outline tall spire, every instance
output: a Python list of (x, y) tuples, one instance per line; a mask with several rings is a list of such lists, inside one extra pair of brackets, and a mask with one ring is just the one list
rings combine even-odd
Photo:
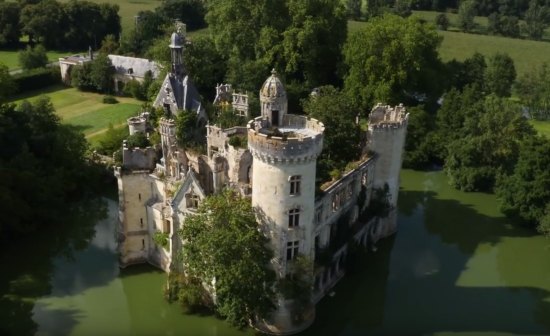
[(176, 23), (176, 30), (171, 36), (170, 43), (172, 67), (172, 73), (177, 76), (183, 76), (183, 53), (185, 42), (185, 34), (186, 26), (178, 20)]

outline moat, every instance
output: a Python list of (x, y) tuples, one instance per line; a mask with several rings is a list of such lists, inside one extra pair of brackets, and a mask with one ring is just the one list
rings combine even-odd
[[(376, 252), (368, 255), (357, 272), (349, 275), (335, 287), (333, 296), (328, 296), (318, 304), (316, 323), (303, 334), (310, 335), (480, 334), (525, 334), (550, 335), (550, 241), (526, 229), (511, 225), (499, 212), (494, 195), (459, 192), (448, 186), (441, 172), (424, 173), (405, 170), (401, 174), (401, 187), (397, 235), (378, 244)], [(2, 278), (14, 280), (0, 288), (3, 292), (25, 284), (25, 279), (33, 277), (37, 273), (51, 275), (41, 279), (40, 297), (36, 302), (10, 306), (0, 301), (1, 320), (17, 326), (14, 330), (32, 333), (34, 321), (38, 335), (153, 335), (234, 335), (255, 334), (252, 330), (239, 331), (211, 316), (183, 315), (179, 307), (166, 303), (162, 296), (162, 286), (166, 278), (165, 274), (147, 266), (135, 266), (120, 271), (117, 262), (114, 231), (117, 207), (114, 201), (108, 200), (108, 217), (96, 223), (96, 234), (91, 244), (71, 258), (57, 257), (43, 270), (27, 261), (42, 250), (28, 246), (25, 253), (10, 256), (10, 265), (20, 265), (15, 269), (4, 264)]]

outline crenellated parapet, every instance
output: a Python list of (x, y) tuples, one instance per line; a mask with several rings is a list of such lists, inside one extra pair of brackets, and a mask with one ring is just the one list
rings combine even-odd
[(253, 156), (265, 162), (287, 164), (315, 161), (322, 150), (324, 126), (323, 123), (315, 119), (302, 116), (288, 114), (283, 116), (281, 125), (278, 127), (273, 127), (268, 119), (262, 117), (258, 117), (250, 121), (247, 126), (248, 130), (248, 146)]
[(147, 170), (151, 171), (154, 169), (156, 160), (157, 158), (156, 151), (153, 147), (139, 148), (129, 148), (124, 140), (122, 153), (123, 161), (122, 167), (125, 169), (134, 170)]
[(407, 125), (408, 119), (408, 114), (403, 104), (399, 104), (398, 106), (392, 107), (389, 105), (383, 105), (379, 103), (371, 110), (369, 117), (369, 129), (392, 129), (401, 128)]

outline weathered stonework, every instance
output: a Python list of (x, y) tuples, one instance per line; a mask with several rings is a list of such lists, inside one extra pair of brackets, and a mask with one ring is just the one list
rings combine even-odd
[[(344, 264), (348, 254), (348, 242), (355, 241), (374, 250), (377, 241), (396, 232), (396, 209), (400, 170), (408, 116), (403, 106), (392, 107), (377, 105), (370, 114), (365, 155), (337, 180), (322, 189), (321, 193), (316, 191), (316, 161), (322, 151), (325, 125), (316, 119), (289, 114), (286, 91), (275, 70), (260, 90), (261, 116), (249, 121), (246, 127), (221, 128), (215, 125), (206, 125), (207, 155), (192, 153), (178, 146), (175, 134), (174, 105), (166, 106), (166, 114), (159, 122), (161, 156), (153, 149), (123, 149), (123, 166), (115, 170), (119, 186), (120, 222), (118, 239), (122, 267), (139, 262), (148, 262), (168, 272), (175, 269), (184, 271), (182, 262), (176, 262), (183, 243), (176, 233), (184, 224), (185, 218), (196, 211), (198, 204), (208, 195), (228, 187), (240, 191), (242, 195), (250, 197), (263, 231), (269, 237), (274, 254), (272, 266), (280, 280), (292, 273), (297, 255), (304, 256), (315, 265), (311, 302), (298, 310), (293, 299), (279, 295), (275, 311), (253, 322), (255, 327), (264, 332), (278, 334), (292, 334), (307, 328), (315, 319), (315, 304), (324, 297), (345, 273)], [(392, 209), (388, 217), (383, 219), (367, 217), (373, 189), (383, 187), (387, 184), (390, 192), (389, 202)], [(184, 47), (178, 36), (171, 36), (173, 67), (169, 76), (182, 76), (180, 49)], [(234, 92), (227, 83), (217, 87), (218, 104), (227, 103)], [(147, 128), (139, 117), (129, 119), (130, 132), (140, 132)], [(153, 239), (160, 234), (169, 237), (165, 247), (158, 246)], [(164, 103), (173, 98), (175, 105), (176, 98), (166, 94), (164, 85), (159, 95)], [(331, 252), (321, 264), (319, 260), (327, 251)]]

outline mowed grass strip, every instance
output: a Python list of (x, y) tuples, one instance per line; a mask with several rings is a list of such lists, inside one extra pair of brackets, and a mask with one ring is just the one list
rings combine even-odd
[[(489, 57), (498, 52), (503, 53), (507, 53), (514, 61), (518, 77), (538, 67), (545, 62), (550, 63), (550, 43), (548, 42), (509, 38), (497, 36), (493, 36), (446, 31), (439, 31), (439, 35), (443, 36), (443, 40), (439, 50), (440, 55), (443, 61), (449, 61), (453, 59), (461, 61), (471, 56), (476, 52), (482, 53), (485, 57)], [(348, 33), (350, 34), (362, 28), (366, 22), (348, 21)]]
[[(135, 26), (135, 16), (141, 11), (153, 10), (163, 2), (160, 0), (97, 0), (90, 0), (91, 2), (98, 3), (103, 3), (107, 2), (111, 4), (117, 4), (120, 8), (118, 13), (121, 18), (121, 26), (123, 31), (129, 30)], [(70, 1), (69, 0), (58, 0), (65, 3)]]
[[(19, 51), (24, 50), (22, 49), (20, 50), (4, 50), (0, 51), (0, 62), (7, 66), (11, 70), (13, 70), (21, 68), (19, 61)], [(47, 51), (48, 60), (51, 62), (57, 62), (59, 58), (64, 56), (78, 54), (82, 54), (83, 52), (59, 51)]]
[(95, 93), (81, 92), (74, 88), (67, 88), (63, 86), (55, 86), (39, 91), (30, 92), (23, 96), (16, 97), (13, 102), (18, 104), (25, 100), (34, 101), (40, 96), (44, 95), (50, 97), (52, 103), (57, 113), (64, 123), (75, 125), (87, 136), (93, 135), (102, 132), (108, 128), (109, 124), (118, 125), (124, 124), (128, 118), (138, 113), (142, 102), (132, 98), (121, 97), (117, 97), (119, 103), (115, 104), (104, 104), (102, 101), (103, 95)]
[(547, 137), (550, 138), (550, 121), (541, 121), (531, 120), (530, 122), (537, 131), (538, 133)]

